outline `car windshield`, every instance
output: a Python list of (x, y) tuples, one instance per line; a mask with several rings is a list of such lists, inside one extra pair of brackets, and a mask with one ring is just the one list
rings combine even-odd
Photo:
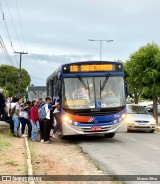
[(104, 108), (117, 107), (124, 106), (125, 104), (124, 80), (121, 76), (110, 77), (112, 76), (100, 77), (87, 77), (77, 76), (77, 78), (64, 78), (62, 84), (62, 104), (64, 108), (73, 109), (86, 109), (97, 108), (101, 109)]
[(128, 105), (127, 108), (127, 113), (130, 114), (149, 114), (149, 113), (146, 109), (145, 107), (141, 106)]

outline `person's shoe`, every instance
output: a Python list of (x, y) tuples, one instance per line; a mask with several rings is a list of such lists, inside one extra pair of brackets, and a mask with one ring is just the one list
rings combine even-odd
[(54, 134), (50, 135), (54, 138), (57, 138), (56, 134)]
[(13, 135), (15, 137), (17, 137), (17, 132), (14, 132)]
[(51, 141), (47, 140), (49, 141), (46, 141), (43, 143), (47, 144), (51, 143)]
[(22, 137), (21, 134), (17, 134), (17, 137), (20, 138)]
[(44, 142), (44, 139), (43, 139), (39, 142)]
[(62, 133), (60, 132), (58, 133), (59, 137)]
[(27, 135), (23, 134), (22, 136), (23, 138), (27, 137)]

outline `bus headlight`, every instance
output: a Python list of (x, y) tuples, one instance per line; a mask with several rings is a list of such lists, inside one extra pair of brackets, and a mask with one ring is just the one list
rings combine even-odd
[(69, 122), (70, 120), (71, 119), (67, 116), (64, 116), (63, 119), (64, 122)]
[(125, 119), (126, 118), (126, 114), (124, 112), (121, 117), (123, 118), (121, 119)]

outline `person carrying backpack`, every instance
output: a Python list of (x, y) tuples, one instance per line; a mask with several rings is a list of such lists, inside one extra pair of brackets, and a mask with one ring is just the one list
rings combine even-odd
[(44, 119), (46, 118), (46, 114), (44, 105), (45, 104), (41, 103), (41, 99), (39, 100), (40, 108), (38, 110), (39, 121), (40, 127), (40, 132), (39, 130), (40, 137), (40, 141), (43, 142), (44, 142), (43, 134), (44, 128)]

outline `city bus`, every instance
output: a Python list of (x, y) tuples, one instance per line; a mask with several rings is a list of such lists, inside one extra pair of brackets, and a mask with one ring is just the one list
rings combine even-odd
[(84, 62), (79, 62), (64, 64), (62, 65), (54, 72), (47, 78), (47, 95), (51, 97), (53, 101), (58, 97), (60, 98), (60, 112), (62, 127), (62, 131), (61, 138), (65, 139), (67, 137), (73, 135), (100, 135), (100, 134), (107, 138), (111, 138), (114, 137), (116, 130), (121, 126), (123, 122), (123, 118), (125, 117), (126, 99), (129, 93), (128, 88), (128, 84), (124, 80), (124, 70), (123, 63), (119, 62), (105, 61), (86, 61)]
[(26, 93), (26, 101), (29, 101), (27, 100), (31, 101), (35, 99), (43, 98), (42, 99), (44, 102), (45, 100), (45, 98), (47, 94), (46, 93), (46, 86), (29, 86)]

